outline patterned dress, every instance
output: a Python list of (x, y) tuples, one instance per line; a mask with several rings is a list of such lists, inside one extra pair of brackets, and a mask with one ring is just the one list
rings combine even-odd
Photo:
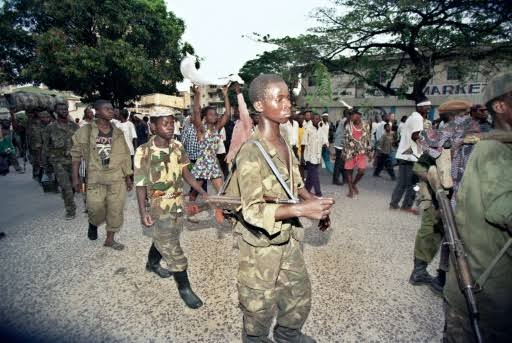
[(221, 138), (219, 133), (207, 129), (203, 140), (199, 142), (200, 150), (201, 152), (194, 165), (191, 172), (196, 179), (202, 179), (209, 180), (224, 177), (219, 166), (216, 153), (217, 153), (218, 146)]

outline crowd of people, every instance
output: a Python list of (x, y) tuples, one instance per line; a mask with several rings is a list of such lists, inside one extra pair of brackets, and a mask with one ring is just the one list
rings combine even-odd
[[(449, 261), (450, 248), (445, 242), (444, 226), (428, 172), (435, 167), (453, 207), (461, 237), (465, 244), (473, 277), (481, 282), (477, 298), (480, 308), (480, 325), (487, 342), (508, 342), (512, 334), (509, 323), (512, 306), (510, 268), (512, 260), (509, 248), (512, 234), (512, 185), (510, 179), (512, 152), (509, 136), (484, 136), (493, 132), (510, 132), (512, 128), (512, 74), (504, 73), (490, 81), (484, 95), (484, 106), (454, 99), (438, 107), (439, 118), (431, 122), (427, 118), (432, 106), (427, 98), (417, 101), (415, 112), (397, 121), (393, 113), (366, 120), (357, 108), (346, 109), (340, 119), (330, 123), (328, 113), (317, 113), (308, 107), (296, 111), (292, 106), (287, 86), (278, 75), (262, 74), (252, 81), (248, 91), (254, 112), (249, 111), (238, 83), (233, 86), (238, 103), (230, 105), (228, 85), (222, 88), (225, 112), (219, 115), (216, 107), (200, 107), (201, 90), (194, 86), (194, 106), (180, 115), (158, 112), (142, 119), (124, 109), (115, 109), (108, 100), (99, 100), (85, 110), (82, 120), (70, 120), (67, 103), (57, 103), (52, 114), (46, 111), (29, 114), (24, 125), (13, 112), (10, 121), (3, 120), (0, 140), (1, 172), (4, 176), (11, 165), (17, 172), (23, 172), (17, 156), (30, 156), (34, 179), (44, 184), (53, 174), (64, 200), (65, 218), (72, 221), (76, 214), (74, 192), (84, 192), (88, 221), (87, 238), (97, 240), (99, 225), (106, 224), (105, 247), (123, 251), (125, 245), (114, 239), (122, 226), (126, 195), (135, 185), (141, 224), (153, 229), (153, 242), (149, 249), (146, 269), (163, 278), (174, 277), (180, 296), (189, 308), (200, 308), (204, 302), (192, 291), (187, 272), (187, 259), (180, 245), (180, 234), (187, 219), (197, 213), (197, 197), (208, 200), (207, 183), (208, 179), (216, 191), (227, 190), (226, 194), (241, 198), (234, 227), (241, 258), (237, 277), (240, 307), (244, 313), (242, 342), (267, 342), (273, 318), (278, 315), (273, 337), (276, 342), (315, 342), (300, 331), (311, 307), (311, 289), (301, 249), (300, 217), (319, 220), (319, 229), (324, 230), (330, 226), (330, 212), (335, 199), (323, 197), (320, 178), (322, 166), (332, 175), (332, 185), (347, 185), (347, 197), (352, 198), (361, 192), (358, 186), (369, 164), (373, 164), (373, 176), (378, 178), (384, 169), (396, 183), (389, 202), (390, 210), (402, 210), (422, 217), (415, 241), (413, 267), (409, 282), (414, 285), (429, 285), (433, 291), (445, 297), (445, 342), (473, 342), (474, 335), (457, 281), (454, 263)], [(437, 276), (431, 276), (426, 270), (440, 249), (440, 263)], [(214, 209), (216, 221), (221, 222), (228, 213), (219, 204)], [(184, 193), (184, 182), (190, 185), (187, 202)], [(225, 178), (229, 180), (229, 187), (223, 187)], [(167, 269), (159, 264), (164, 259)]]

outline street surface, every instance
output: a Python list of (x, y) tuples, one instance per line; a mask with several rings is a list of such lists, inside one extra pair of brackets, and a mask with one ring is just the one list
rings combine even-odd
[[(151, 240), (142, 234), (134, 192), (129, 193), (125, 213), (125, 225), (117, 239), (128, 247), (120, 252), (101, 246), (106, 233), (100, 229), (98, 241), (89, 241), (86, 236), (87, 224), (81, 194), (75, 197), (78, 207), (76, 220), (65, 222), (63, 203), (59, 194), (44, 194), (32, 178), (28, 167), (26, 175), (12, 173), (0, 179), (1, 198), (0, 215), (0, 231), (6, 232), (6, 237), (0, 240), (0, 323), (2, 330), (24, 336), (25, 341), (80, 342), (240, 342), (241, 313), (237, 306), (236, 280), (237, 252), (233, 247), (230, 228), (217, 226), (206, 212), (198, 214), (199, 224), (188, 224), (182, 235), (182, 245), (189, 259), (189, 274), (193, 288), (206, 304), (199, 310), (190, 310), (181, 302), (173, 279), (161, 279), (144, 269)], [(440, 342), (443, 324), (442, 299), (435, 296), (428, 287), (413, 287), (407, 282), (412, 268), (414, 238), (421, 219), (415, 215), (387, 209), (394, 183), (386, 176), (373, 178), (369, 169), (354, 200), (345, 198), (346, 187), (332, 186), (327, 175), (322, 176), (324, 196), (334, 196), (337, 202), (331, 218), (333, 228), (325, 233), (318, 231), (314, 222), (302, 221), (307, 225), (304, 252), (313, 288), (312, 310), (303, 330), (321, 343), (344, 342)], [(435, 275), (435, 265), (429, 271)]]

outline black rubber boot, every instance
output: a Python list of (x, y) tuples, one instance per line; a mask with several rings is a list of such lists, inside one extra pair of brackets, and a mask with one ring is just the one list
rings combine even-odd
[(267, 337), (263, 336), (248, 336), (244, 329), (242, 333), (242, 343), (274, 343), (274, 341), (273, 341)]
[(146, 270), (150, 272), (153, 272), (162, 278), (167, 278), (173, 275), (172, 274), (169, 270), (168, 270), (160, 266), (160, 262), (162, 258), (162, 256), (155, 246), (153, 242), (148, 253), (148, 260), (146, 264)]
[(282, 326), (276, 325), (274, 329), (274, 334), (273, 338), (276, 343), (317, 343), (313, 338), (302, 333), (299, 329), (295, 329), (287, 328)]
[(425, 262), (416, 258), (414, 260), (414, 268), (409, 280), (409, 282), (413, 285), (431, 284), (433, 278), (432, 277), (427, 271), (427, 266), (429, 265)]
[(90, 223), (89, 224), (88, 231), (87, 235), (90, 240), (96, 240), (98, 237), (97, 228), (98, 227)]
[(190, 283), (188, 277), (187, 270), (179, 272), (174, 272), (174, 277), (177, 284), (178, 289), (180, 296), (185, 303), (189, 308), (195, 309), (200, 308), (203, 304), (202, 300), (195, 294), (191, 288)]
[(433, 277), (430, 287), (435, 294), (439, 296), (443, 296), (443, 291), (446, 280), (446, 272), (440, 269), (437, 270), (437, 275), (434, 279)]

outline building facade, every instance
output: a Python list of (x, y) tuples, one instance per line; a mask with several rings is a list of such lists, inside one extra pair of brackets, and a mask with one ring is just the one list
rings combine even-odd
[[(343, 74), (331, 74), (332, 101), (317, 100), (314, 96), (309, 95), (315, 93), (315, 86), (310, 82), (303, 82), (303, 91), (297, 102), (301, 107), (307, 104), (317, 111), (323, 111), (327, 108), (332, 121), (339, 118), (346, 107), (342, 102), (354, 107), (358, 107), (367, 118), (372, 118), (376, 115), (381, 115), (387, 113), (394, 113), (397, 119), (404, 115), (408, 115), (415, 110), (415, 102), (393, 96), (385, 95), (380, 91), (363, 83), (355, 81), (353, 75)], [(512, 69), (510, 65), (482, 65), (479, 71), (466, 75), (464, 79), (460, 79), (456, 67), (449, 63), (443, 63), (434, 67), (434, 76), (424, 89), (424, 93), (432, 103), (432, 109), (429, 115), (429, 120), (437, 117), (437, 108), (446, 101), (455, 99), (462, 100), (467, 100), (475, 104), (481, 104), (484, 90), (487, 83), (493, 76), (499, 72)], [(399, 88), (402, 84), (404, 75), (398, 75), (390, 87)], [(383, 77), (382, 84), (386, 81)]]

